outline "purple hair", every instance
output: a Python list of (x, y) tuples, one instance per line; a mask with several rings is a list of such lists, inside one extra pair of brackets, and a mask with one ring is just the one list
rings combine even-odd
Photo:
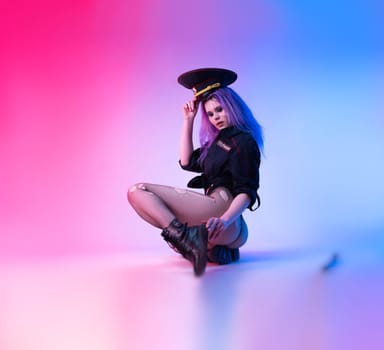
[(219, 132), (210, 122), (204, 107), (205, 102), (212, 99), (216, 99), (227, 113), (229, 126), (233, 126), (243, 131), (248, 132), (253, 136), (261, 152), (263, 151), (263, 134), (261, 125), (258, 123), (250, 109), (239, 95), (235, 91), (228, 87), (224, 87), (216, 90), (203, 99), (202, 104), (202, 111), (200, 133), (199, 133), (202, 150), (200, 161), (203, 161), (209, 148), (217, 136)]

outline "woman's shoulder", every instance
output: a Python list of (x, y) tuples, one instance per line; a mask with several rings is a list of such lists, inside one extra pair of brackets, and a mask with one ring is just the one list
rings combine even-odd
[(239, 130), (241, 129), (236, 129), (236, 132), (233, 132), (233, 135), (231, 140), (232, 142), (235, 147), (234, 147), (236, 154), (243, 154), (243, 153), (248, 155), (252, 154), (255, 159), (259, 159), (260, 157), (260, 151), (256, 141), (251, 133), (247, 131)]
[(256, 146), (257, 148), (257, 143), (253, 136), (250, 132), (243, 130), (233, 126), (227, 128), (222, 130), (219, 134), (217, 138), (218, 141), (221, 141), (227, 143), (233, 144), (239, 146), (244, 146), (249, 147)]
[(239, 129), (234, 127), (231, 131), (230, 134), (230, 138), (231, 138), (237, 141), (236, 142), (248, 144), (250, 143), (252, 144), (256, 143), (256, 142), (253, 136), (250, 132)]
[(252, 137), (250, 133), (246, 131), (244, 131), (234, 126), (231, 126), (227, 128), (220, 131), (222, 132), (219, 133), (219, 137), (228, 138), (235, 138), (233, 137), (240, 138), (245, 138), (249, 136)]

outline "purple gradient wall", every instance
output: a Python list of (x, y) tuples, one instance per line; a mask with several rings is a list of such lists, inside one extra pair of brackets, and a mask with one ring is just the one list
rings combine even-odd
[(296, 246), (318, 244), (340, 244), (378, 235), (383, 226), (384, 167), (380, 160), (384, 144), (382, 96), (383, 90), (383, 6), (377, 1), (338, 2), (324, 1), (307, 4), (282, 1), (195, 1), (191, 3), (170, 0), (164, 1), (69, 1), (58, 3), (45, 0), (31, 1), (2, 1), (0, 12), (1, 49), (0, 118), (0, 256), (12, 258), (50, 256), (79, 253), (125, 252), (134, 249), (163, 247), (156, 231), (140, 220), (126, 202), (126, 192), (129, 185), (139, 181), (149, 181), (184, 186), (191, 175), (181, 171), (177, 164), (181, 105), (191, 94), (176, 84), (176, 77), (185, 70), (206, 66), (222, 66), (238, 71), (239, 78), (233, 87), (245, 98), (266, 130), (266, 157), (263, 161), (261, 191), (264, 206), (255, 213), (246, 215), (253, 232), (249, 242), (249, 248)]

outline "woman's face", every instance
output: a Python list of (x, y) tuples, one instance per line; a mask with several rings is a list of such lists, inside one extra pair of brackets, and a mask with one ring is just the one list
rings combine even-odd
[(217, 98), (211, 98), (205, 102), (204, 107), (205, 110), (210, 122), (213, 126), (219, 130), (226, 128), (229, 126), (228, 117), (226, 112), (224, 109), (216, 99)]

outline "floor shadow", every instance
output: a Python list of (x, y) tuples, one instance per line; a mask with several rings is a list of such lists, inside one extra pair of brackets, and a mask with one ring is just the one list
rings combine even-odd
[(240, 259), (237, 264), (248, 265), (256, 265), (269, 263), (273, 264), (278, 263), (298, 261), (299, 260), (311, 257), (320, 253), (309, 249), (299, 248), (294, 249), (268, 250), (244, 250), (240, 252)]

